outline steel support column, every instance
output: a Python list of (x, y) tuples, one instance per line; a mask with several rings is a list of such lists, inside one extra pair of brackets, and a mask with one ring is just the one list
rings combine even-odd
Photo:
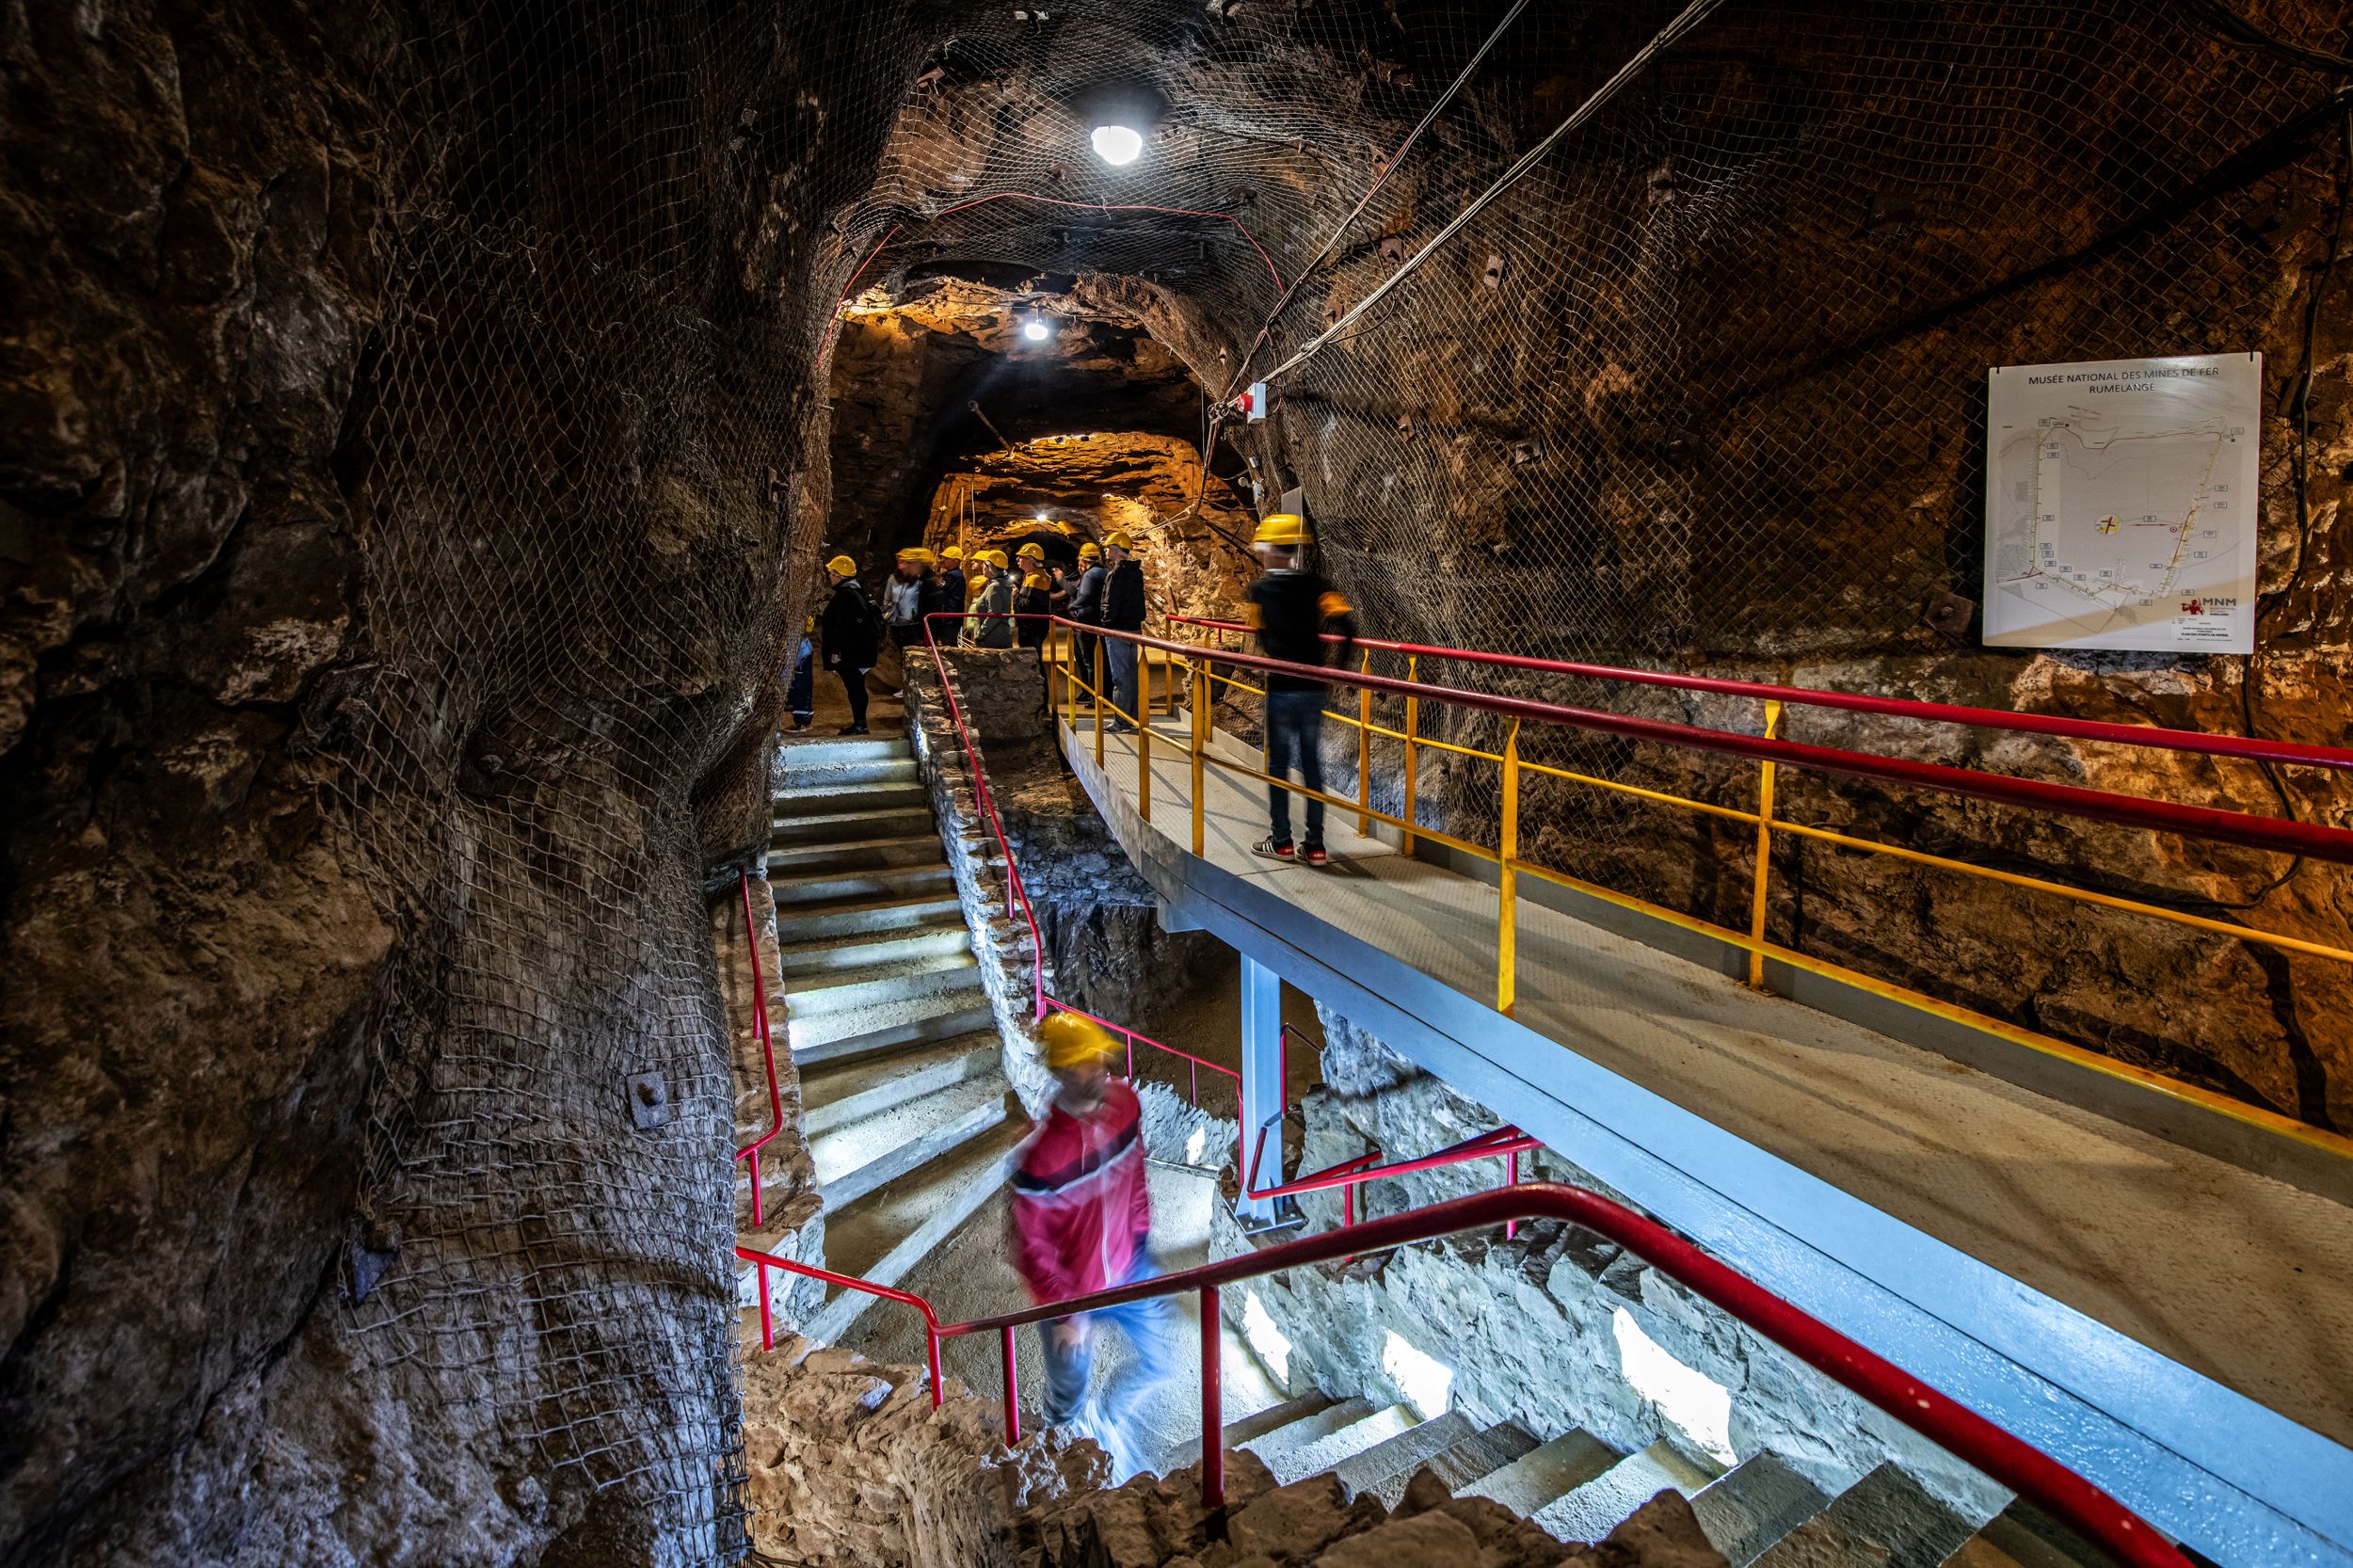
[[(1277, 972), (1245, 954), (1240, 957), (1241, 971), (1241, 1173), (1246, 1185), (1254, 1157), (1258, 1160), (1257, 1186), (1274, 1186), (1284, 1179), (1281, 1120), (1284, 1105), (1284, 1086), (1281, 1080), (1281, 983)], [(1246, 1221), (1264, 1222), (1273, 1218), (1273, 1200), (1243, 1197), (1235, 1211)], [(1260, 1129), (1264, 1129), (1264, 1154), (1258, 1156)]]

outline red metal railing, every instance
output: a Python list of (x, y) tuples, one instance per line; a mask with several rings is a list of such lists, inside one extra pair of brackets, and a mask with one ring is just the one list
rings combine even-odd
[[(1602, 734), (1920, 789), (1994, 803), (2342, 863), (2353, 863), (2353, 832), (2314, 824), (2154, 800), (1950, 766), (1714, 729), (1321, 665), (1303, 664), (1240, 651), (1219, 650), (1216, 661), (1259, 672), (1304, 676), (1319, 681)], [(1201, 648), (1146, 635), (1088, 627), (1088, 632), (1179, 656), (1200, 656)], [(2327, 748), (2296, 747), (2313, 765), (2341, 766)], [(1792, 689), (1786, 701), (1820, 696)], [(2125, 734), (2140, 733), (2133, 727), (2118, 727)]]
[[(1887, 716), (2297, 765), (2353, 770), (2353, 750), (2249, 737), (1981, 708), (1587, 664), (1358, 636), (1358, 648), (1468, 664), (1865, 712)], [(1166, 623), (1247, 635), (1251, 629), (1242, 623), (1193, 616), (1169, 616)], [(1326, 642), (1342, 641), (1327, 632)]]
[[(1133, 1047), (1140, 1043), (1190, 1064), (1193, 1101), (1197, 1106), (1199, 1071), (1205, 1067), (1234, 1080), (1239, 1102), (1240, 1073), (1108, 1021), (1049, 995), (1044, 986), (1043, 944), (1036, 920), (986, 779), (986, 775), (946, 666), (940, 660), (932, 622), (941, 619), (961, 620), (966, 616), (953, 612), (935, 612), (923, 617), (927, 646), (933, 654), (951, 718), (972, 776), (976, 796), (1002, 857), (1008, 888), (1020, 908), (1031, 936), (1032, 955), (1033, 1020), (1043, 1020), (1049, 1008), (1075, 1013), (1121, 1034), (1128, 1045), (1128, 1073), (1133, 1078)], [(1048, 617), (990, 615), (983, 618), (1017, 620)]]
[(1026, 1324), (1191, 1289), (1199, 1294), (1202, 1336), (1202, 1482), (1205, 1507), (1224, 1506), (1219, 1289), (1225, 1286), (1292, 1268), (1527, 1218), (1551, 1218), (1588, 1228), (1625, 1248), (2001, 1484), (2055, 1515), (2132, 1568), (2187, 1568), (2187, 1560), (2146, 1522), (2073, 1470), (1740, 1274), (1655, 1222), (1596, 1193), (1539, 1182), (1461, 1198), (1365, 1223), (1351, 1230), (1305, 1238), (1160, 1277), (1006, 1314), (943, 1325), (923, 1299), (741, 1247), (737, 1256), (912, 1304), (924, 1314), (933, 1402), (942, 1400), (938, 1363), (940, 1339), (994, 1331), (1000, 1335), (1008, 1443), (1019, 1441), (1018, 1389), (1014, 1331)]

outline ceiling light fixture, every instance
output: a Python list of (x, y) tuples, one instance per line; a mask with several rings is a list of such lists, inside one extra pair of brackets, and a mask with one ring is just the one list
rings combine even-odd
[(1105, 163), (1114, 166), (1124, 166), (1133, 162), (1141, 153), (1144, 143), (1142, 134), (1127, 125), (1111, 123), (1096, 126), (1091, 133), (1091, 143), (1094, 151)]
[(1039, 343), (1047, 341), (1050, 335), (1050, 329), (1043, 320), (1033, 317), (1022, 328), (1023, 335), (1029, 342)]

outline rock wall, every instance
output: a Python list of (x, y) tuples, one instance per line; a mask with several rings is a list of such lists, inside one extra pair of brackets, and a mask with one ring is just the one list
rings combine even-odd
[(916, 1568), (993, 1568), (1015, 1561), (1007, 1522), (1024, 1510), (1048, 1508), (1100, 1487), (1109, 1478), (1109, 1460), (1093, 1443), (1058, 1431), (1032, 1433), (1016, 1448), (1003, 1445), (1000, 1412), (957, 1383), (943, 1386), (944, 1405), (933, 1408), (923, 1369), (873, 1363), (847, 1351), (789, 1338), (745, 1366), (744, 1436), (750, 1477), (746, 1492), (752, 1545), (762, 1559), (807, 1568), (862, 1568), (886, 1563)]
[[(1729, 1392), (1729, 1446), (1740, 1458), (1769, 1449), (1834, 1495), (1883, 1462), (1898, 1463), (1940, 1499), (1978, 1523), (1997, 1512), (2008, 1496), (1985, 1478), (1624, 1250), (1570, 1226), (1525, 1223), (1512, 1240), (1492, 1233), (1446, 1239), (1350, 1264), (1291, 1271), (1250, 1283), (1271, 1319), (1295, 1348), (1289, 1363), (1295, 1391), (1393, 1400), (1410, 1397), (1383, 1362), (1389, 1333), (1453, 1369), (1452, 1400), (1485, 1423), (1508, 1419), (1546, 1439), (1580, 1427), (1626, 1453), (1663, 1438), (1697, 1448), (1699, 1439), (1647, 1396), (1628, 1371), (1616, 1320), (1621, 1313), (1664, 1352)], [(1433, 1151), (1501, 1125), (1501, 1118), (1417, 1070), (1373, 1037), (1325, 1012), (1324, 1087), (1308, 1095), (1293, 1115), (1291, 1170), (1317, 1171), (1377, 1147), (1396, 1159)], [(1357, 1187), (1360, 1220), (1494, 1189), (1505, 1176), (1497, 1159), (1449, 1166)], [(1560, 1181), (1608, 1193), (1609, 1189), (1551, 1150), (1522, 1155), (1522, 1179)], [(1313, 1230), (1336, 1228), (1343, 1217), (1339, 1192), (1305, 1193), (1298, 1200)], [(1221, 1205), (1211, 1255), (1234, 1256), (1251, 1248)], [(1247, 1298), (1234, 1289), (1224, 1305), (1239, 1330)]]
[[(617, 25), (569, 8), (321, 4), (29, 8), (0, 26), (10, 108), (0, 133), (0, 958), (11, 979), (0, 1002), (0, 1557), (11, 1562), (682, 1561), (728, 1554), (739, 1476), (728, 1260), (729, 1043), (704, 872), (757, 843), (779, 628), (794, 616), (824, 488), (808, 313), (849, 264), (818, 216), (852, 195), (885, 127), (817, 128), (803, 90), (913, 74), (888, 7), (791, 36), (689, 3)], [(630, 1110), (638, 1074), (662, 1081), (670, 1120), (640, 1129)]]

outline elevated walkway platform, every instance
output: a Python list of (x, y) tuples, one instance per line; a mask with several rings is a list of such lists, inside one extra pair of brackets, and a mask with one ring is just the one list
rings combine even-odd
[[(1204, 855), (1192, 855), (1192, 772), (1181, 720), (1154, 731), (1148, 824), (1141, 813), (1133, 739), (1110, 735), (1098, 768), (1092, 732), (1061, 731), (1066, 758), (1174, 924), (1205, 928), (1517, 1125), (1751, 1277), (2009, 1428), (2221, 1563), (2352, 1563), (2353, 1422), (2353, 1208), (2324, 1194), (2327, 1176), (2299, 1185), (2023, 1084), (1831, 1013), (1742, 986), (1709, 965), (1527, 896), (1517, 904), (1518, 995), (1512, 1017), (1494, 1010), (1498, 892), (1494, 885), (1353, 833), (1353, 817), (1333, 811), (1323, 871), (1256, 858), (1248, 846), (1266, 833), (1265, 786), (1211, 767), (1203, 774)], [(1257, 754), (1221, 733), (1220, 753), (1253, 767)]]

